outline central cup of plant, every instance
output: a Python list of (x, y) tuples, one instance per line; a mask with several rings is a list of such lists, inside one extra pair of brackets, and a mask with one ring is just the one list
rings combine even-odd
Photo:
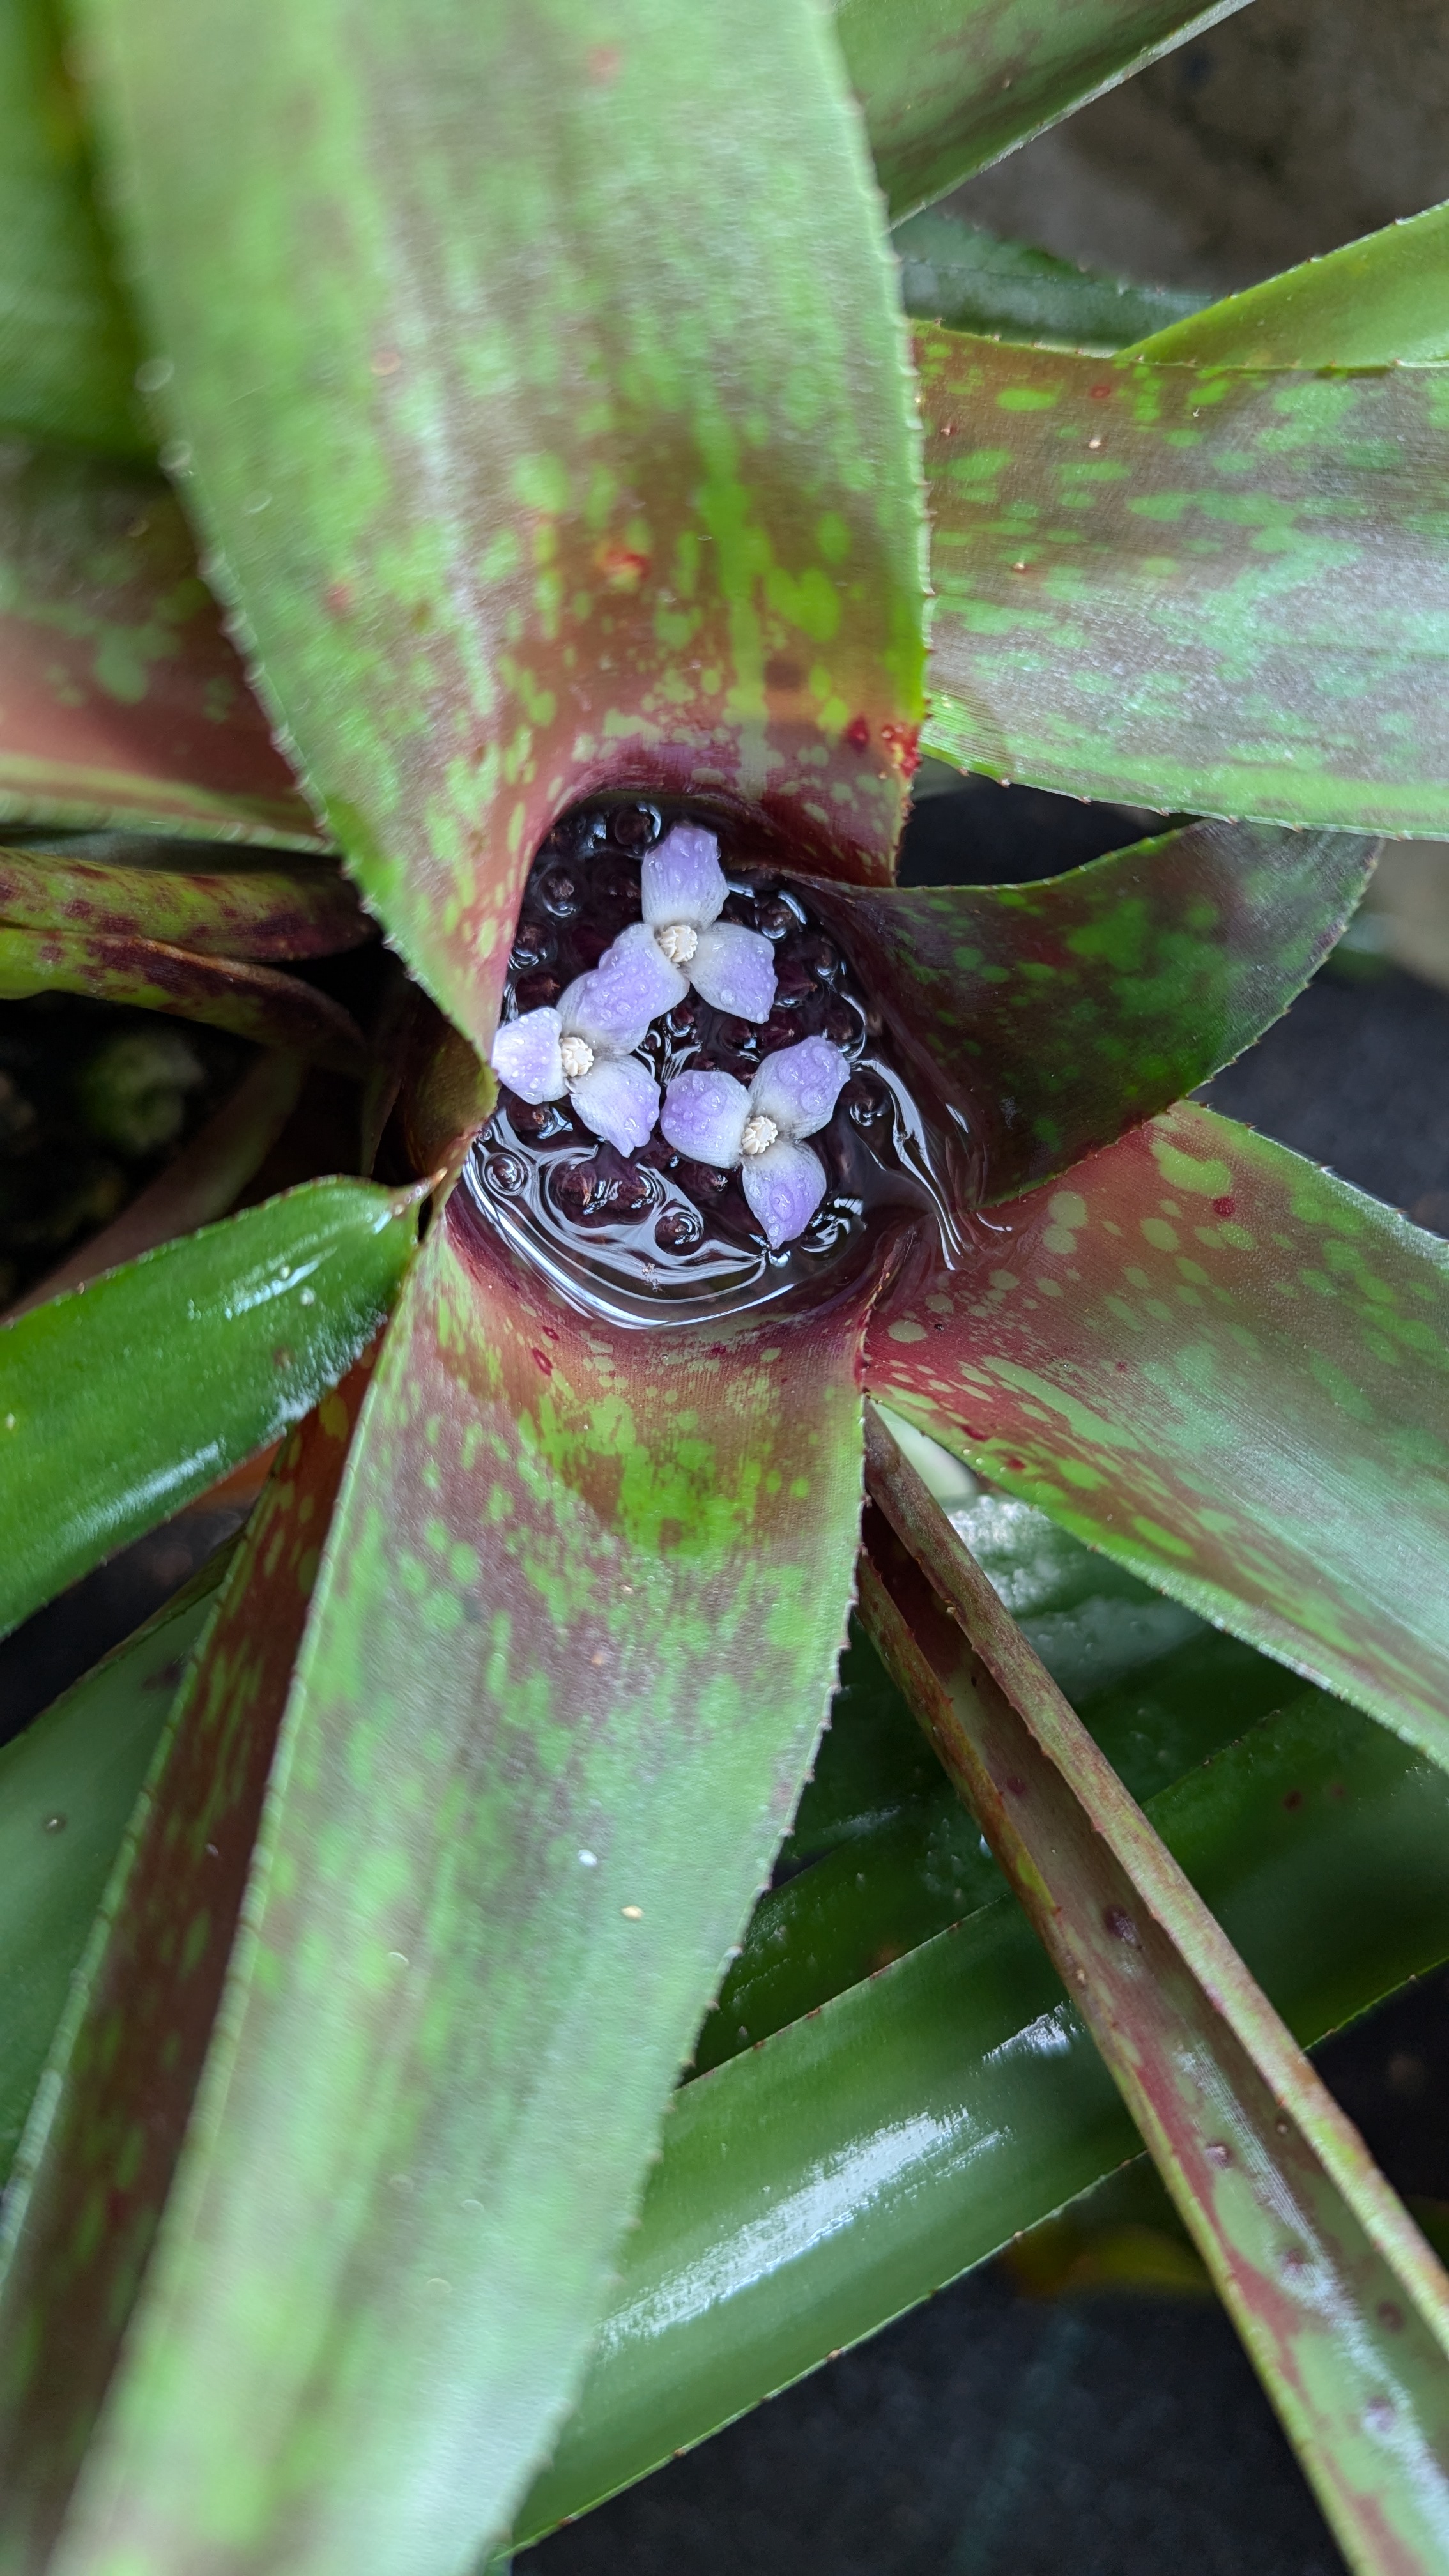
[(578, 809), (548, 834), (527, 880), (492, 1061), (503, 1091), (467, 1168), (471, 1190), (486, 1220), (576, 1303), (622, 1322), (691, 1321), (853, 1275), (872, 1211), (944, 1216), (946, 1197), (931, 1107), (913, 1093), (880, 1012), (801, 882), (781, 876), (777, 853), (751, 847), (750, 827), (724, 812), (623, 798)]

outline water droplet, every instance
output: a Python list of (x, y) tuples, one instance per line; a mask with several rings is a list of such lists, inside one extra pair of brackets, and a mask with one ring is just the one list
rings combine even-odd
[(1384, 2435), (1394, 2426), (1396, 2410), (1391, 2400), (1385, 2396), (1379, 2396), (1369, 2401), (1364, 2410), (1364, 2422), (1366, 2429), (1375, 2434)]
[(642, 1908), (636, 1905), (626, 1905), (621, 1908), (621, 1912), (624, 1918), (631, 1920), (642, 1920)]
[(1205, 2144), (1204, 2153), (1207, 2161), (1216, 2167), (1223, 2168), (1233, 2164), (1233, 2155), (1231, 2147), (1225, 2141), (1215, 2140)]
[(144, 361), (136, 370), (135, 381), (138, 390), (148, 395), (158, 391), (170, 381), (174, 373), (174, 363), (169, 357), (159, 356)]
[(67, 1816), (61, 1812), (56, 1812), (47, 1816), (44, 1821), (43, 1830), (49, 1834), (55, 1834), (65, 1830), (68, 1821)]
[(579, 1849), (577, 1856), (579, 1864), (587, 1868), (595, 1868), (598, 1864), (597, 1856), (591, 1849)]
[(486, 1166), (487, 1176), (492, 1186), (506, 1195), (512, 1195), (524, 1187), (526, 1176), (524, 1165), (517, 1156), (499, 1152), (489, 1157)]

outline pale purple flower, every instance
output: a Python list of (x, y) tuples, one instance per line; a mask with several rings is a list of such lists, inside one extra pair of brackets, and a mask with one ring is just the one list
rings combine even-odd
[(730, 891), (719, 863), (716, 835), (699, 825), (679, 824), (644, 858), (641, 870), (643, 926), (676, 980), (668, 1008), (682, 1000), (690, 983), (707, 1003), (749, 1021), (764, 1022), (773, 1008), (776, 981), (771, 943), (761, 934), (717, 919)]
[(536, 1104), (569, 1096), (584, 1124), (627, 1156), (640, 1148), (651, 1135), (660, 1104), (657, 1086), (648, 1069), (634, 1054), (657, 1012), (670, 1006), (670, 995), (660, 988), (670, 973), (647, 930), (637, 924), (616, 940), (595, 968), (568, 985), (557, 1007), (544, 1006), (499, 1026), (490, 1060), (500, 1079), (523, 1100)]
[(691, 1159), (729, 1170), (739, 1165), (745, 1197), (773, 1249), (801, 1234), (824, 1196), (827, 1176), (819, 1158), (802, 1140), (827, 1124), (851, 1069), (841, 1050), (822, 1037), (810, 1037), (765, 1058), (748, 1089), (730, 1073), (688, 1069), (667, 1087), (660, 1123), (667, 1142)]

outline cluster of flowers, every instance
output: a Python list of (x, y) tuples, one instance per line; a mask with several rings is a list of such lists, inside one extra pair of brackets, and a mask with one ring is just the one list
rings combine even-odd
[(815, 1035), (765, 1056), (749, 1087), (722, 1069), (686, 1069), (668, 1083), (662, 1100), (650, 1069), (635, 1053), (656, 1017), (677, 1007), (691, 987), (705, 1002), (755, 1024), (769, 1020), (777, 984), (771, 942), (759, 932), (718, 920), (729, 893), (714, 835), (700, 826), (678, 825), (641, 862), (642, 920), (622, 932), (593, 969), (573, 980), (555, 1006), (539, 1007), (499, 1027), (492, 1067), (518, 1098), (535, 1105), (567, 1097), (588, 1129), (630, 1156), (647, 1142), (657, 1123), (675, 1151), (721, 1170), (739, 1168), (746, 1200), (773, 1249), (801, 1234), (825, 1195), (826, 1174), (818, 1155), (802, 1140), (826, 1126), (851, 1069), (840, 1048)]

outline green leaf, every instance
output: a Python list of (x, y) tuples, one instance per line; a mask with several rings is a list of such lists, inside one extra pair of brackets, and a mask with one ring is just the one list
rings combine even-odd
[(994, 1209), (965, 1274), (942, 1275), (874, 1321), (867, 1360), (870, 1391), (988, 1475), (1188, 1605), (1379, 1716), (1437, 1759), (1448, 1762), (1449, 1599), (1440, 1580), (1449, 1492), (1449, 1247), (1266, 1138), (1186, 1103), (1076, 1167), (1064, 1186)]
[(197, 567), (193, 545), (175, 498), (152, 471), (16, 443), (0, 448), (0, 820), (51, 827), (104, 825), (321, 851), (327, 846), (272, 740)]
[(1424, 364), (1449, 359), (1449, 205), (1440, 205), (1308, 262), (1186, 318), (1168, 323), (1140, 342), (1131, 354), (1160, 362), (1247, 367), (1371, 367), (1402, 363)]
[(272, 962), (337, 953), (366, 941), (374, 932), (343, 875), (334, 867), (300, 864), (293, 869), (186, 867), (187, 856), (211, 858), (213, 853), (188, 853), (185, 844), (135, 842), (120, 836), (89, 836), (81, 848), (0, 848), (0, 924), (73, 930), (115, 938), (137, 935), (204, 955)]
[(1437, 2570), (1449, 2511), (1449, 2462), (1444, 2458), (1449, 2349), (1449, 2280), (1227, 1938), (1062, 1696), (877, 1415), (866, 1425), (869, 1493), (861, 1594), (863, 1618), (982, 1828), (1103, 2055), (1352, 2565), (1367, 2571)]
[(893, 217), (904, 217), (1090, 99), (1234, 13), (1244, 0), (1184, 7), (1181, 0), (835, 0), (836, 32), (865, 117), (876, 169)]
[(228, 1556), (221, 1550), (181, 1594), (0, 1751), (0, 1954), (5, 2002), (0, 2019), (0, 2183), (6, 2178), (43, 2065), (127, 1827), (173, 1702), (185, 1659), (211, 1612)]
[(303, 1414), (352, 1361), (389, 1309), (415, 1236), (415, 1196), (338, 1178), (308, 1184), (146, 1256), (0, 1329), (0, 1632), (247, 1458)]
[(1111, 352), (1180, 323), (1203, 306), (1204, 296), (1101, 277), (1026, 244), (997, 237), (947, 212), (930, 211), (895, 227), (891, 241), (901, 263), (901, 297), (907, 314), (966, 332)]
[(956, 1112), (980, 1162), (979, 1183), (989, 1201), (1051, 1177), (1195, 1087), (1255, 1040), (1306, 984), (1357, 907), (1374, 860), (1374, 845), (1352, 835), (1286, 835), (1256, 827), (1199, 823), (1030, 885), (873, 890), (811, 889), (819, 908), (839, 925), (859, 971), (890, 1017), (899, 1047)]
[(205, 26), (185, 0), (96, 0), (129, 217), (172, 379), (164, 396), (195, 464), (188, 487), (254, 645), (261, 680), (367, 894), (432, 997), (486, 1049), (526, 865), (561, 807), (604, 781), (744, 797), (828, 872), (887, 874), (921, 705), (923, 597), (915, 415), (891, 264), (863, 145), (825, 24), (810, 0), (728, 0), (681, 23), (671, 0), (538, 0), (502, 9), (329, 0)]
[(0, 422), (8, 429), (127, 455), (143, 453), (149, 444), (134, 379), (140, 353), (130, 315), (113, 280), (91, 197), (79, 101), (64, 62), (58, 20), (45, 0), (3, 0), (0, 10)]
[(365, 1060), (361, 1033), (342, 1006), (306, 981), (268, 967), (211, 956), (200, 956), (147, 938), (65, 930), (22, 929), (0, 922), (0, 998), (13, 999), (50, 991), (67, 991), (224, 1027), (260, 1046), (317, 1059), (339, 1072), (358, 1074)]
[(306, 1069), (299, 1058), (274, 1052), (260, 1056), (220, 1108), (104, 1229), (89, 1237), (54, 1270), (9, 1306), (8, 1320), (226, 1215), (260, 1168), (296, 1108)]
[[(668, 2093), (789, 1816), (828, 1700), (853, 1579), (861, 1465), (856, 1353), (870, 1278), (817, 1314), (766, 1309), (718, 1329), (630, 1336), (579, 1321), (481, 1232), (460, 1191), (430, 1234), (383, 1354), (350, 1462), (273, 1771), (247, 1903), (204, 2073), (199, 2067), (220, 1985), (191, 2010), (175, 1937), (205, 1900), (213, 1962), (235, 1921), (161, 1831), (117, 1922), (125, 1973), (103, 1971), (18, 2243), (6, 2314), (14, 2399), (4, 2483), (11, 2534), (58, 2511), (126, 2316), (131, 2279), (103, 2244), (76, 2266), (72, 2213), (109, 2169), (85, 2147), (99, 2124), (119, 2151), (138, 2103), (164, 2099), (172, 2139), (200, 2072), (199, 2105), (65, 2543), (76, 2569), (131, 2559), (152, 2571), (355, 2568), (361, 2558), (453, 2573), (496, 2535), (572, 2390)], [(245, 1667), (230, 1685), (224, 1631), (267, 1637), (271, 1551), (258, 1544), (259, 1590), (230, 1594), (176, 1750), (204, 1782), (223, 1759), (208, 1725), (268, 1736), (276, 1715)], [(157, 2152), (128, 2244), (147, 2243), (171, 2175)], [(53, 2354), (80, 2337), (87, 2377), (57, 2397)], [(184, 2010), (183, 2047), (158, 2056)]]
[[(894, 1727), (886, 1743), (869, 1733), (862, 1748), (858, 1710), (838, 1699), (815, 1781), (806, 1793), (788, 1851), (797, 1859), (826, 1851), (761, 1898), (738, 1958), (700, 2035), (694, 2062), (702, 2071), (777, 2031), (961, 1918), (999, 1892), (1000, 1873), (926, 1747), (904, 1702), (863, 1640), (852, 1659), (874, 1667), (872, 1700)], [(1077, 1704), (1084, 1723), (1136, 1796), (1150, 1796), (1275, 1711), (1316, 1697), (1305, 1683), (1236, 1640), (1208, 1628), (1059, 1532), (1052, 1535), (1083, 1560), (1094, 1588), (1076, 1608), (1022, 1623)], [(819, 1789), (832, 1784), (834, 1746), (842, 1733), (859, 1763), (863, 1751), (890, 1757), (887, 1777), (875, 1777), (873, 1805), (842, 1820), (823, 1847), (810, 1809)], [(1044, 1521), (1025, 1506), (990, 1496), (981, 1509)], [(1124, 1676), (1084, 1694), (1077, 1684), (1095, 1670)], [(919, 1782), (910, 1761), (911, 1740), (929, 1775)], [(1130, 1587), (1132, 1599), (1112, 1596), (1113, 1582)], [(1163, 1653), (1164, 1635), (1182, 1640)]]
[(1449, 518), (1449, 378), (1437, 369), (1346, 373), (1171, 367), (1009, 347), (923, 328), (919, 333), (936, 589), (926, 750), (994, 775), (1106, 799), (1368, 831), (1449, 835)]
[[(1130, 2156), (1140, 2142), (1105, 2067), (1013, 1898), (1008, 1895), (679, 2094), (577, 2410), (515, 2523), (519, 2546), (636, 2478), (936, 2290)], [(1149, 1817), (1303, 2044), (1449, 1954), (1449, 1784), (1434, 1767), (1343, 1706), (1314, 1693), (1148, 1804)]]

